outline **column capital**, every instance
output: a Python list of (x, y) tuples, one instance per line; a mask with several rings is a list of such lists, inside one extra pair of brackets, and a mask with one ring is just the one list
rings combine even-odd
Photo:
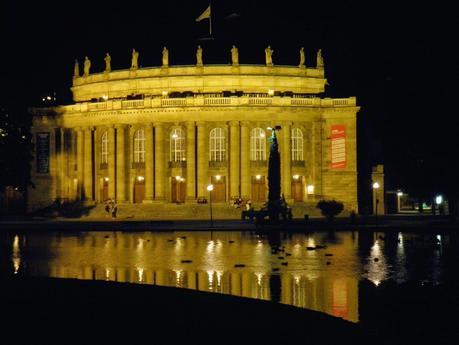
[(166, 124), (163, 122), (154, 122), (151, 124), (155, 127), (162, 127)]
[(283, 126), (292, 126), (292, 121), (284, 121), (280, 124)]
[(251, 123), (252, 122), (246, 121), (241, 121), (240, 123), (241, 127), (249, 127)]
[(124, 129), (128, 126), (124, 124), (117, 124), (113, 126), (115, 127), (113, 128), (120, 129)]
[(194, 121), (186, 121), (185, 123), (186, 127), (192, 127), (196, 126), (196, 122)]
[(200, 127), (204, 127), (207, 126), (207, 122), (203, 121), (197, 121), (196, 124), (196, 126)]
[(239, 125), (239, 121), (237, 121), (231, 120), (233, 121), (228, 121), (228, 125), (232, 127), (240, 126)]

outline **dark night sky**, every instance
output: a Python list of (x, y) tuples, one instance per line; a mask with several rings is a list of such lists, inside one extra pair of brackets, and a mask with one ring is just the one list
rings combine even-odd
[[(204, 46), (204, 63), (229, 63), (231, 44), (238, 45), (241, 63), (264, 64), (264, 49), (269, 43), (274, 50), (273, 59), (275, 64), (298, 65), (298, 48), (305, 46), (307, 65), (314, 66), (316, 50), (322, 48), (325, 61), (325, 71), (329, 84), (324, 96), (335, 97), (357, 96), (358, 103), (362, 108), (358, 115), (359, 127), (359, 171), (365, 175), (371, 165), (380, 162), (390, 164), (388, 158), (402, 146), (410, 145), (406, 131), (423, 131), (431, 125), (427, 120), (430, 116), (446, 118), (446, 128), (453, 115), (448, 107), (456, 93), (457, 63), (454, 11), (440, 1), (362, 1), (344, 0), (337, 2), (282, 1), (272, 2), (254, 0), (212, 1), (214, 41), (198, 42), (198, 38), (206, 35), (208, 28), (207, 19), (197, 24), (194, 19), (208, 6), (208, 0), (130, 2), (98, 1), (77, 1), (79, 2), (19, 1), (2, 2), (0, 27), (2, 47), (0, 72), (4, 97), (9, 100), (17, 99), (30, 105), (36, 103), (45, 92), (56, 91), (59, 103), (70, 103), (70, 87), (75, 57), (81, 62), (87, 54), (92, 62), (91, 72), (103, 71), (105, 52), (112, 56), (112, 69), (129, 68), (132, 47), (140, 52), (139, 62), (141, 66), (160, 66), (162, 46), (168, 46), (171, 65), (194, 64), (196, 44)], [(443, 131), (441, 126), (432, 130)]]

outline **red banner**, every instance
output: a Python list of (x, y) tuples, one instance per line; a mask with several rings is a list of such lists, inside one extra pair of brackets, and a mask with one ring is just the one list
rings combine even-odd
[(331, 169), (340, 169), (346, 167), (346, 140), (345, 125), (332, 125), (331, 128)]

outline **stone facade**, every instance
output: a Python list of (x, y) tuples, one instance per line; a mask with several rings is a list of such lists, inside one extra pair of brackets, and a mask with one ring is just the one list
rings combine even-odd
[(267, 197), (267, 163), (269, 152), (269, 127), (279, 124), (282, 128), (278, 133), (281, 161), (282, 192), (289, 203), (315, 204), (319, 199), (336, 199), (344, 202), (346, 210), (357, 210), (356, 127), (356, 114), (359, 110), (355, 97), (339, 99), (321, 98), (326, 82), (323, 68), (312, 68), (281, 66), (233, 65), (206, 65), (202, 66), (168, 66), (105, 72), (74, 77), (72, 91), (75, 104), (47, 108), (33, 109), (34, 119), (32, 129), (36, 150), (32, 167), (33, 188), (29, 189), (29, 209), (34, 210), (58, 201), (83, 200), (88, 203), (100, 203), (109, 198), (116, 199), (118, 203), (193, 203), (209, 197), (207, 184), (214, 183), (213, 202), (229, 205), (236, 198), (250, 199), (255, 203), (262, 203)]

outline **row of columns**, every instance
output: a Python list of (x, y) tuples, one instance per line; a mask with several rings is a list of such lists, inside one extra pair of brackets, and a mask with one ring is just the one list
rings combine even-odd
[[(127, 132), (128, 125), (117, 125), (107, 128), (108, 136), (108, 160), (107, 175), (109, 179), (108, 190), (108, 198), (115, 198), (120, 202), (128, 201), (129, 195), (127, 188), (131, 188), (135, 177), (130, 174), (130, 166), (126, 167), (132, 160), (132, 149), (127, 150), (127, 142), (131, 148), (134, 131), (138, 129), (132, 125)], [(207, 195), (209, 153), (209, 134), (206, 122), (187, 121), (185, 125), (186, 131), (186, 190), (187, 200), (193, 200), (197, 197), (203, 197)], [(228, 181), (229, 195), (250, 198), (251, 194), (250, 145), (250, 132), (251, 124), (247, 122), (229, 121), (228, 146)], [(145, 166), (144, 170), (145, 184), (145, 202), (164, 201), (166, 197), (166, 185), (168, 180), (166, 176), (166, 160), (169, 147), (164, 146), (166, 142), (164, 123), (152, 123), (143, 127), (145, 135)], [(75, 129), (76, 145), (76, 158), (78, 186), (77, 195), (87, 200), (95, 200), (98, 192), (97, 172), (99, 167), (100, 151), (99, 137), (91, 127)], [(290, 198), (291, 192), (291, 123), (284, 122), (278, 137), (281, 154), (281, 174), (282, 192), (286, 198)], [(58, 168), (61, 170), (64, 165), (63, 159)], [(64, 135), (60, 143), (64, 146)], [(126, 143), (126, 136), (129, 132), (129, 139)], [(74, 164), (69, 157), (69, 164)]]

